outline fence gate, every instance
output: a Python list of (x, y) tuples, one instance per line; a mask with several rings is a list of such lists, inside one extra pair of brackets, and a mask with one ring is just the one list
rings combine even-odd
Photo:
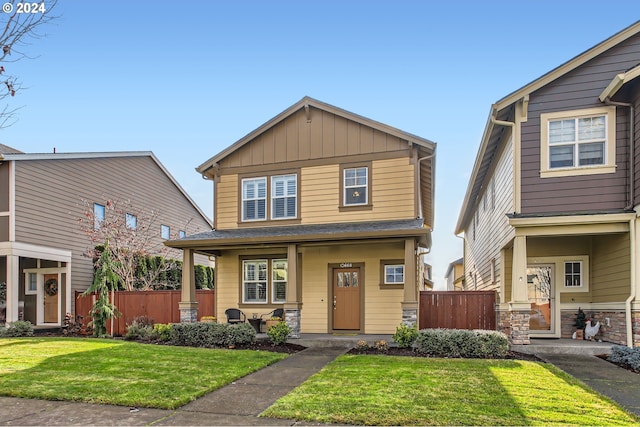
[(434, 328), (465, 329), (475, 329), (496, 330), (496, 312), (495, 308), (496, 296), (496, 291), (420, 291), (419, 329)]

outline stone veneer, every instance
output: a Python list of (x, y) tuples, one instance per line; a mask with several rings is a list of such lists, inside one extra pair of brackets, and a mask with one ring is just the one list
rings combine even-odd
[(197, 315), (198, 311), (196, 306), (195, 308), (181, 308), (179, 309), (180, 313), (180, 322), (183, 323), (193, 323), (197, 322)]
[[(585, 316), (592, 319), (592, 325), (600, 320), (601, 326), (595, 338), (596, 339), (621, 345), (626, 345), (627, 341), (625, 311), (615, 310), (603, 311), (584, 309)], [(576, 329), (574, 325), (577, 313), (577, 310), (563, 310), (561, 313), (561, 338), (572, 338), (573, 333)], [(640, 346), (640, 312), (636, 311), (632, 313), (632, 325), (634, 346)], [(606, 318), (610, 319), (610, 327), (606, 327)]]
[(509, 311), (509, 322), (511, 326), (510, 334), (508, 336), (511, 343), (515, 345), (526, 345), (530, 344), (530, 339), (529, 334), (530, 310), (522, 311), (512, 310), (514, 311)]
[(417, 309), (409, 308), (403, 308), (402, 311), (402, 324), (409, 327), (413, 327), (417, 325), (418, 323), (418, 311)]
[(290, 338), (300, 338), (300, 320), (301, 314), (299, 309), (285, 309), (285, 321), (287, 325), (291, 328)]

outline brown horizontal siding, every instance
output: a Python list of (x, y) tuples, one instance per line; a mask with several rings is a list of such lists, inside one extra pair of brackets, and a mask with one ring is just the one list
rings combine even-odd
[(628, 191), (628, 113), (626, 108), (618, 108), (616, 123), (616, 160), (617, 168), (615, 173), (570, 177), (540, 178), (540, 113), (591, 108), (604, 106), (597, 98), (617, 73), (623, 72), (636, 65), (640, 56), (640, 36), (636, 35), (530, 95), (527, 123), (522, 123), (521, 143), (521, 174), (522, 214), (561, 212), (565, 213), (600, 210), (612, 210), (624, 208), (629, 203)]
[(84, 290), (92, 280), (92, 262), (82, 255), (91, 245), (80, 229), (78, 219), (82, 217), (85, 208), (82, 201), (104, 204), (107, 199), (124, 200), (130, 199), (138, 209), (148, 212), (152, 209), (161, 212), (157, 224), (157, 236), (152, 245), (161, 245), (160, 224), (170, 225), (172, 234), (182, 230), (191, 233), (211, 229), (207, 223), (151, 158), (147, 157), (123, 157), (117, 158), (58, 160), (18, 161), (16, 169), (16, 241), (72, 251), (72, 285), (74, 290)]

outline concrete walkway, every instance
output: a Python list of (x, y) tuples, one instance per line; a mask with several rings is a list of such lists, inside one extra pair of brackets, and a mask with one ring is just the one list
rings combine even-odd
[(347, 348), (330, 348), (308, 348), (274, 364), (240, 379), (233, 383), (206, 395), (174, 411), (143, 408), (131, 408), (118, 406), (0, 397), (0, 425), (38, 426), (75, 425), (226, 425), (303, 425), (290, 420), (258, 418), (259, 414), (338, 356), (346, 352)]

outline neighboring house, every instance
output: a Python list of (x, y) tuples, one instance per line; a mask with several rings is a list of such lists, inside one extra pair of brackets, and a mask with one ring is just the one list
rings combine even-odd
[(464, 290), (464, 259), (460, 258), (450, 263), (445, 274), (446, 286), (446, 291), (460, 291)]
[[(432, 243), (435, 146), (432, 142), (313, 99), (306, 97), (201, 165), (196, 169), (214, 184), (215, 230), (166, 244), (184, 250), (184, 262), (190, 265), (194, 252), (216, 256), (216, 308), (218, 318), (223, 319), (226, 308), (239, 308), (249, 316), (265, 314), (277, 308), (284, 308), (287, 323), (295, 330), (292, 334), (341, 332), (372, 333), (393, 333), (402, 322), (413, 324), (417, 321), (420, 253)], [(194, 321), (198, 306), (185, 283), (193, 283), (193, 278), (184, 278), (182, 306), (183, 321)]]
[(421, 273), (419, 274), (422, 278), (422, 282), (420, 285), (420, 290), (423, 291), (429, 290), (433, 290), (434, 284), (432, 274), (432, 266), (427, 263), (422, 263)]
[[(153, 154), (147, 152), (28, 154), (0, 145), (0, 282), (7, 283), (6, 322), (23, 319), (42, 326), (60, 326), (67, 312), (74, 313), (74, 292), (86, 290), (93, 280), (93, 261), (84, 254), (91, 245), (88, 237), (80, 231), (79, 220), (86, 212), (86, 203), (93, 206), (99, 217), (107, 200), (128, 200), (142, 211), (156, 210), (159, 214), (157, 228), (157, 245), (162, 245), (162, 232), (177, 236), (181, 231), (192, 233), (211, 229), (211, 223)], [(133, 216), (127, 218), (127, 224), (134, 224)]]
[(640, 139), (638, 131), (640, 114), (640, 21), (498, 101), (492, 106), (456, 227), (456, 234), (464, 233), (464, 263), (467, 289), (497, 289), (500, 297), (499, 313), (500, 327), (510, 335), (512, 342), (528, 344), (530, 337), (571, 337), (578, 308), (602, 323), (601, 336), (604, 340), (631, 346), (640, 344), (639, 229), (637, 215), (640, 198)]

